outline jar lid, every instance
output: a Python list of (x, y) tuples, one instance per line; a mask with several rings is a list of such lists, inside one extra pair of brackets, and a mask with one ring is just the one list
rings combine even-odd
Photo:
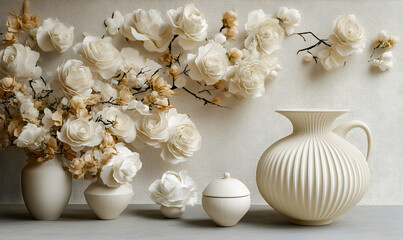
[(242, 197), (250, 195), (250, 192), (246, 186), (240, 181), (238, 179), (232, 178), (228, 172), (226, 172), (223, 178), (214, 180), (204, 189), (203, 194), (204, 196), (211, 197), (220, 197), (224, 198), (237, 197)]

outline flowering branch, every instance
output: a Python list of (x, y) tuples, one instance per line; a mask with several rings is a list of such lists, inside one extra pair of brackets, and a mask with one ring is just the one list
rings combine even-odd
[[(304, 35), (307, 34), (311, 35), (319, 41), (315, 44), (309, 47), (298, 50), (297, 53), (298, 54), (303, 51), (309, 51), (309, 50), (314, 48), (320, 45), (321, 44), (323, 44), (329, 47), (331, 47), (331, 45), (326, 42), (328, 40), (326, 39), (321, 39), (318, 37), (312, 32), (309, 31), (307, 32), (294, 33), (294, 35), (299, 35), (306, 43), (306, 37), (305, 39)], [(315, 60), (316, 62), (316, 59)]]
[(206, 99), (207, 98), (201, 97), (191, 91), (185, 87), (181, 88), (186, 91), (188, 93), (195, 97), (195, 98), (200, 100), (204, 102), (204, 106), (205, 105), (209, 104), (214, 105), (218, 107), (230, 109), (228, 107), (220, 105), (211, 101)]
[(110, 98), (106, 101), (99, 102), (102, 104), (109, 104), (117, 106), (119, 106), (121, 105), (115, 102), (113, 102), (113, 97)]

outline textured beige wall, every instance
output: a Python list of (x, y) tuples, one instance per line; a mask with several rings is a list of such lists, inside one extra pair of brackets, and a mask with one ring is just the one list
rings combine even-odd
[[(286, 119), (273, 112), (277, 108), (300, 107), (348, 108), (352, 111), (338, 119), (336, 124), (346, 120), (359, 119), (367, 123), (372, 129), (374, 142), (371, 163), (371, 188), (360, 204), (403, 204), (403, 152), (402, 148), (403, 128), (403, 105), (403, 53), (401, 43), (393, 50), (395, 57), (395, 66), (390, 72), (382, 73), (371, 69), (367, 61), (372, 51), (368, 46), (362, 54), (355, 55), (349, 59), (346, 66), (333, 72), (326, 72), (319, 66), (304, 64), (301, 60), (302, 56), (295, 56), (297, 50), (307, 45), (297, 36), (286, 38), (282, 49), (278, 54), (282, 69), (277, 80), (267, 84), (267, 90), (263, 97), (255, 100), (233, 101), (229, 103), (230, 110), (203, 105), (195, 99), (185, 93), (175, 98), (174, 103), (180, 112), (189, 114), (200, 130), (203, 140), (202, 150), (186, 163), (174, 166), (165, 163), (159, 157), (159, 152), (149, 149), (140, 153), (143, 163), (143, 168), (133, 183), (135, 194), (132, 203), (149, 203), (147, 187), (167, 169), (178, 170), (186, 168), (198, 183), (201, 190), (212, 180), (221, 176), (224, 171), (230, 171), (233, 176), (239, 178), (251, 189), (253, 204), (263, 204), (264, 201), (259, 194), (255, 183), (255, 170), (259, 157), (268, 146), (291, 131), (291, 125)], [(258, 0), (244, 1), (240, 0), (230, 1), (206, 0), (208, 1), (194, 1), (199, 9), (207, 16), (210, 36), (220, 28), (221, 13), (232, 8), (238, 9), (241, 35), (248, 12), (260, 8), (272, 14), (281, 6), (293, 7), (301, 11), (303, 19), (298, 31), (310, 30), (325, 38), (332, 30), (333, 21), (338, 15), (354, 13), (366, 30), (367, 43), (371, 43), (380, 31), (384, 29), (402, 38), (402, 24), (403, 1), (315, 1), (311, 0), (297, 1), (268, 1)], [(31, 0), (31, 11), (39, 14), (41, 18), (56, 17), (66, 24), (75, 26), (76, 43), (82, 40), (82, 32), (88, 32), (100, 36), (104, 33), (103, 20), (115, 10), (120, 10), (123, 14), (138, 8), (157, 8), (163, 11), (184, 5), (187, 1), (157, 1), (153, 0), (123, 1), (89, 0), (82, 1), (50, 0)], [(14, 150), (0, 153), (0, 203), (9, 203), (22, 202), (19, 186), (20, 171), (23, 165), (24, 154)], [(65, 59), (74, 57), (73, 51), (69, 50), (65, 55), (51, 53), (41, 54), (41, 65), (45, 72), (52, 71)], [(11, 9), (19, 10), (20, 1), (0, 0), (0, 31), (3, 32), (7, 14)], [(75, 181), (71, 203), (85, 203), (82, 193), (89, 183), (85, 181)], [(348, 139), (362, 150), (366, 151), (366, 141), (363, 133), (358, 130), (349, 134)], [(141, 44), (130, 44), (142, 50)]]

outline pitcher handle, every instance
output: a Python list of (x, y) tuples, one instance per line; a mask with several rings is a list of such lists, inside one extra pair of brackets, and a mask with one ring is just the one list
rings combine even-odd
[(345, 138), (348, 132), (354, 128), (360, 127), (359, 128), (363, 129), (366, 134), (367, 138), (368, 146), (366, 160), (368, 161), (370, 156), (372, 143), (372, 136), (371, 132), (369, 128), (364, 122), (357, 120), (353, 120), (344, 123), (340, 125), (333, 130), (333, 132), (342, 137)]

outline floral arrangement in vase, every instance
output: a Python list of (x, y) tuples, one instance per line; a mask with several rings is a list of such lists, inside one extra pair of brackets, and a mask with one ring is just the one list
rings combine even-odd
[(196, 185), (192, 178), (189, 177), (187, 171), (181, 171), (177, 173), (173, 171), (168, 171), (163, 174), (162, 178), (155, 181), (151, 184), (149, 188), (150, 194), (150, 198), (157, 204), (161, 205), (160, 211), (167, 217), (170, 218), (178, 218), (184, 213), (186, 204), (192, 206), (197, 202), (198, 196)]

